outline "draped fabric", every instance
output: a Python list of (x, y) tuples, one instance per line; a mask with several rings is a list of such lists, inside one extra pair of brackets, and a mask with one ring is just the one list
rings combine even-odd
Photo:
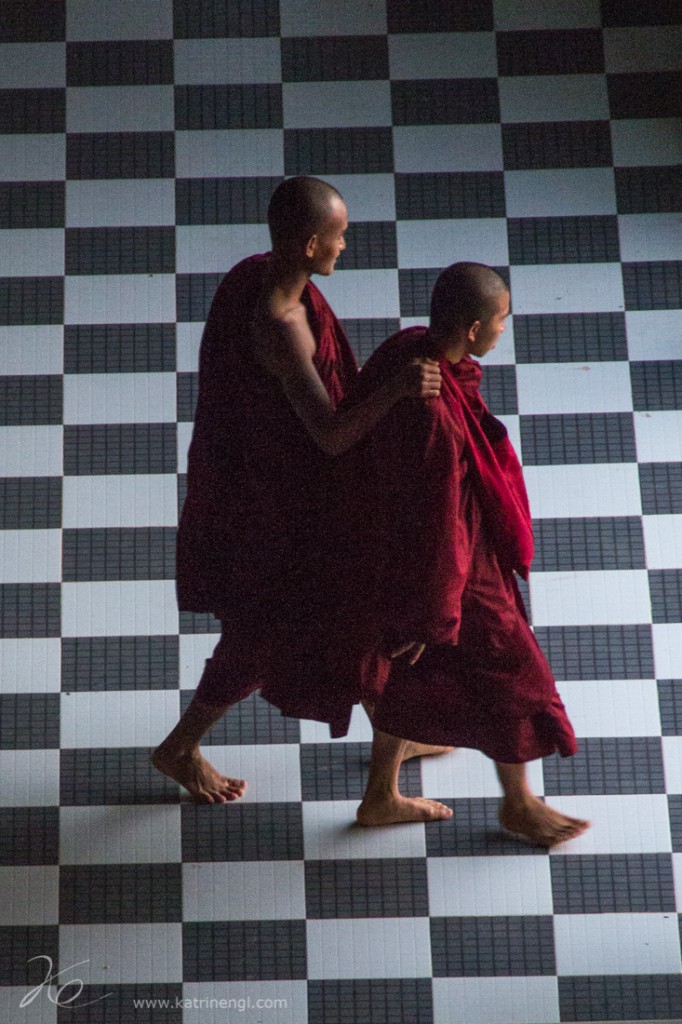
[[(200, 347), (198, 396), (192, 440), (188, 451), (187, 492), (180, 522), (177, 549), (177, 591), (180, 610), (219, 613), (230, 612), (281, 575), (289, 566), (329, 508), (330, 460), (311, 439), (277, 381), (254, 361), (251, 350), (251, 325), (268, 266), (269, 253), (248, 258), (235, 266), (220, 283), (210, 310)], [(313, 360), (333, 403), (336, 407), (358, 369), (342, 328), (319, 290), (310, 282), (302, 296), (318, 349)]]
[[(335, 723), (334, 731), (346, 730), (352, 704), (346, 692), (340, 700), (335, 677), (322, 677), (323, 624), (318, 610), (328, 603), (327, 577), (322, 568), (336, 496), (330, 458), (315, 445), (277, 381), (254, 361), (251, 349), (251, 326), (270, 260), (267, 253), (244, 260), (228, 273), (217, 290), (207, 321), (200, 349), (198, 398), (193, 434), (188, 456), (187, 492), (177, 536), (177, 591), (180, 610), (212, 613), (222, 621), (222, 636), (200, 682), (196, 696), (209, 703), (232, 703), (260, 687), (263, 696), (287, 714)], [(317, 348), (314, 363), (335, 408), (358, 371), (343, 330), (320, 291), (309, 282), (302, 297)]]
[[(413, 668), (403, 659), (366, 659), (365, 672), (377, 673), (375, 725), (383, 731), (421, 742), (475, 747), (497, 760), (516, 763), (559, 751), (565, 755), (575, 752), (575, 739), (549, 667), (528, 624), (513, 570), (527, 577), (533, 550), (531, 521), (521, 468), (502, 423), (489, 413), (479, 391), (481, 368), (467, 357), (455, 365), (440, 359), (443, 382), (441, 397), (427, 402), (401, 401), (345, 463), (346, 490), (358, 496), (351, 520), (349, 551), (354, 551), (346, 576), (347, 621), (352, 621), (353, 588), (364, 596), (357, 603), (353, 633), (384, 652), (410, 641), (426, 642), (428, 648)], [(412, 357), (434, 355), (427, 330), (413, 327), (390, 338), (369, 361), (358, 380), (358, 398)]]

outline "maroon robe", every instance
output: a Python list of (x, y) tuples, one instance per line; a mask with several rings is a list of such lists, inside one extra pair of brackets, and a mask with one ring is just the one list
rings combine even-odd
[[(364, 568), (364, 600), (358, 604), (356, 634), (386, 650), (408, 641), (424, 641), (428, 648), (412, 668), (405, 659), (369, 661), (369, 671), (378, 673), (379, 683), (374, 725), (384, 732), (421, 742), (477, 748), (497, 761), (517, 763), (558, 751), (564, 756), (576, 752), (575, 738), (547, 663), (529, 627), (513, 571), (527, 577), (533, 550), (531, 522), (521, 469), (503, 424), (489, 413), (479, 393), (480, 366), (467, 357), (455, 365), (440, 359), (443, 382), (440, 398), (424, 403), (405, 401), (398, 404), (346, 462), (349, 489), (362, 498), (356, 505), (352, 547)], [(391, 337), (366, 364), (359, 379), (358, 398), (414, 356), (432, 355), (426, 328), (411, 328)], [(348, 606), (352, 599), (353, 569), (345, 580)]]
[[(340, 711), (333, 683), (317, 688), (314, 659), (303, 660), (306, 635), (324, 580), (313, 572), (317, 550), (323, 548), (328, 520), (335, 503), (331, 461), (311, 439), (276, 379), (253, 361), (250, 327), (269, 263), (269, 253), (242, 260), (226, 275), (216, 292), (203, 335), (199, 363), (199, 392), (192, 439), (188, 455), (187, 494), (178, 531), (177, 554), (177, 592), (180, 611), (211, 612), (223, 622), (222, 637), (199, 685), (196, 696), (209, 703), (235, 702), (260, 687), (264, 696), (287, 714), (336, 722), (337, 732), (351, 713), (345, 696)], [(319, 290), (310, 282), (302, 297), (317, 346), (314, 364), (335, 407), (357, 373), (357, 365), (342, 328)]]

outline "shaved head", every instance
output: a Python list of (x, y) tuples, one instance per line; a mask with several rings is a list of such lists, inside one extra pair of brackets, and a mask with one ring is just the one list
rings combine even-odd
[(447, 334), (460, 327), (468, 328), (476, 321), (485, 322), (493, 313), (500, 296), (508, 291), (508, 286), (498, 273), (486, 265), (468, 262), (454, 263), (444, 270), (437, 279), (431, 298), (430, 325), (433, 332), (437, 334)]
[(297, 176), (286, 180), (279, 185), (271, 197), (268, 209), (268, 223), (273, 249), (284, 249), (301, 242), (306, 242), (319, 231), (331, 214), (336, 200), (343, 201), (340, 193), (331, 185), (317, 178), (308, 176)]

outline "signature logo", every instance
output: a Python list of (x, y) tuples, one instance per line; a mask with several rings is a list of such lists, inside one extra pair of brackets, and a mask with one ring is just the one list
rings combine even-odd
[[(79, 978), (73, 978), (58, 985), (52, 984), (64, 974), (83, 964), (89, 963), (89, 960), (84, 960), (64, 968), (58, 972), (53, 973), (53, 962), (51, 957), (47, 955), (38, 955), (29, 959), (28, 963), (42, 959), (48, 962), (47, 974), (44, 979), (24, 996), (19, 1005), (22, 1009), (31, 1004), (47, 985), (46, 994), (48, 999), (55, 1005), (64, 1007), (74, 1003), (82, 993), (85, 983)], [(106, 993), (103, 997), (78, 1004), (82, 1006), (86, 1006), (103, 1000), (114, 993)], [(63, 994), (72, 987), (76, 989), (68, 998)]]

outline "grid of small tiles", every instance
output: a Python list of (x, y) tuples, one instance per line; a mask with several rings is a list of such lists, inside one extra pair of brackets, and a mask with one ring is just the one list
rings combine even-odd
[[(682, 1018), (682, 170), (682, 9), (675, 0), (314, 0), (8, 0), (0, 5), (0, 780), (0, 1019), (31, 1024), (225, 1024), (513, 1024)], [(589, 833), (549, 855), (503, 837), (496, 826), (497, 786), (491, 764), (470, 750), (406, 766), (403, 788), (451, 802), (454, 821), (364, 831), (351, 826), (369, 764), (370, 730), (359, 714), (346, 741), (330, 742), (324, 727), (281, 718), (257, 697), (247, 700), (213, 731), (208, 752), (219, 769), (251, 780), (243, 803), (195, 807), (149, 765), (149, 753), (185, 708), (217, 631), (209, 616), (177, 615), (173, 584), (174, 532), (182, 499), (202, 323), (220, 276), (242, 256), (268, 248), (265, 204), (282, 176), (303, 172), (327, 178), (345, 194), (352, 223), (338, 272), (321, 283), (362, 361), (393, 329), (425, 320), (429, 290), (440, 268), (460, 258), (490, 263), (511, 281), (514, 318), (488, 363), (485, 395), (507, 425), (524, 462), (539, 546), (529, 592), (536, 635), (549, 657), (581, 742), (578, 756), (531, 765), (532, 784), (558, 808), (593, 819)]]

